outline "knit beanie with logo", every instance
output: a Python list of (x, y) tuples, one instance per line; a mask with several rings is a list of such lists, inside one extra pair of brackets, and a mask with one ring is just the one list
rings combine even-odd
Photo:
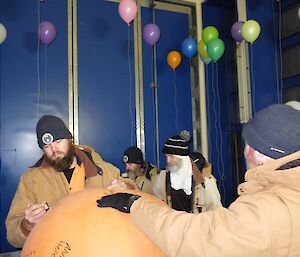
[(122, 159), (124, 164), (125, 163), (131, 163), (142, 164), (144, 163), (144, 159), (142, 151), (137, 147), (136, 146), (132, 146), (128, 148), (127, 148), (124, 153)]
[(68, 129), (63, 121), (59, 118), (55, 116), (49, 115), (45, 115), (41, 117), (36, 126), (36, 131), (38, 144), (41, 149), (45, 145), (50, 144), (55, 141), (61, 139), (72, 139), (72, 135)]

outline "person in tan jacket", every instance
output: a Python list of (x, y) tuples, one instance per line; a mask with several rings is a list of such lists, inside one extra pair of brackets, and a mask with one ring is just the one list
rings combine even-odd
[[(189, 147), (190, 139), (190, 135), (188, 131), (184, 130), (178, 135), (173, 136), (167, 139), (163, 147), (163, 152), (165, 155), (167, 163), (166, 169), (161, 170), (153, 190), (156, 196), (168, 204), (172, 208), (179, 211), (185, 211), (191, 213), (200, 213), (204, 211), (211, 210), (216, 208), (222, 206), (219, 193), (215, 182), (215, 185), (219, 198), (217, 199), (210, 198), (205, 196), (208, 191), (204, 188), (206, 183), (210, 190), (210, 187), (216, 180), (211, 175), (211, 166), (205, 159), (201, 153), (195, 153), (191, 152)], [(210, 199), (210, 201), (205, 201), (206, 199)]]
[(30, 232), (33, 228), (42, 218), (45, 214), (47, 210), (63, 197), (89, 187), (108, 187), (123, 189), (129, 188), (136, 189), (135, 184), (129, 180), (125, 180), (120, 177), (120, 171), (113, 165), (104, 161), (92, 148), (86, 145), (80, 146), (76, 146), (71, 142), (72, 136), (62, 120), (55, 116), (45, 115), (38, 121), (36, 129), (38, 144), (43, 151), (43, 156), (37, 163), (21, 176), (17, 190), (11, 204), (6, 220), (7, 239), (14, 247), (21, 248)]
[(300, 112), (287, 105), (277, 104), (267, 107), (256, 114), (254, 118), (243, 126), (243, 136), (246, 145), (244, 155), (249, 169), (245, 175), (245, 182), (238, 186), (239, 197), (227, 208), (221, 208), (199, 214), (190, 214), (173, 210), (158, 203), (133, 194), (119, 193), (103, 197), (97, 201), (99, 207), (112, 207), (124, 212), (129, 212), (133, 223), (142, 231), (169, 257), (254, 257), (300, 257), (300, 135)]
[(149, 162), (145, 160), (142, 152), (139, 148), (135, 146), (131, 146), (125, 150), (123, 155), (122, 160), (126, 168), (126, 172), (128, 175), (128, 177), (134, 181), (139, 189), (144, 192), (153, 195), (153, 188), (156, 183), (158, 175), (158, 171), (156, 167)]

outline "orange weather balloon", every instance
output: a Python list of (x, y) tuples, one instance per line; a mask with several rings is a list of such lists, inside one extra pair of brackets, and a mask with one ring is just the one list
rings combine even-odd
[[(111, 257), (165, 257), (165, 255), (131, 222), (129, 214), (123, 213), (111, 208), (101, 208), (97, 207), (96, 200), (111, 192), (106, 189), (86, 189), (77, 193), (72, 194), (60, 200), (43, 218), (34, 228), (29, 235), (22, 250), (21, 257), (56, 257), (60, 256), (75, 257), (96, 257), (100, 256)], [(138, 191), (138, 194), (160, 201), (150, 195)], [(127, 192), (133, 193), (128, 190)]]
[(180, 53), (176, 51), (173, 51), (169, 52), (169, 53), (167, 57), (167, 62), (170, 67), (174, 70), (180, 65), (182, 58)]

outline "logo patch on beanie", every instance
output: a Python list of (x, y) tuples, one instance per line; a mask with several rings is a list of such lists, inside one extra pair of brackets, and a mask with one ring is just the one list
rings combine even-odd
[(42, 137), (42, 142), (47, 145), (52, 143), (54, 140), (54, 139), (53, 135), (49, 133), (45, 133)]
[(129, 159), (127, 155), (124, 155), (123, 158), (123, 162), (126, 163), (127, 163)]

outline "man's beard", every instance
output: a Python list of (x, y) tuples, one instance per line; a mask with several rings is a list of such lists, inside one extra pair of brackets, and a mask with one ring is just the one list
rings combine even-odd
[(179, 171), (182, 167), (182, 160), (178, 160), (178, 162), (174, 164), (168, 164), (167, 166), (167, 170), (169, 170), (171, 172), (175, 173)]
[(75, 148), (71, 141), (70, 143), (69, 141), (68, 150), (66, 154), (63, 158), (52, 159), (46, 155), (44, 155), (45, 161), (57, 171), (63, 171), (70, 167), (74, 159), (75, 153)]
[(135, 180), (137, 177), (137, 175), (135, 171), (130, 171), (128, 172), (127, 170), (128, 176), (129, 178), (133, 180)]
[(142, 168), (143, 167), (136, 167), (135, 169), (130, 171), (130, 170), (125, 171), (128, 173), (128, 177), (133, 180), (134, 180), (143, 173)]

